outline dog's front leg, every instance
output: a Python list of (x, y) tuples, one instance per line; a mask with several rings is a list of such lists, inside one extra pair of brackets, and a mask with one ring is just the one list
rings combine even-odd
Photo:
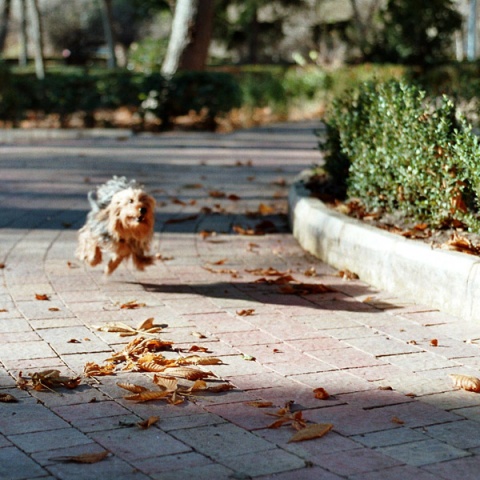
[(105, 268), (105, 274), (109, 275), (113, 273), (125, 257), (117, 254), (114, 254), (109, 261), (106, 267)]

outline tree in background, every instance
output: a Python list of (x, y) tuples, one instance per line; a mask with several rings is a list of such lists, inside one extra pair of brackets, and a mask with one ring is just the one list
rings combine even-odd
[(33, 46), (34, 50), (35, 68), (37, 78), (41, 80), (45, 78), (45, 66), (43, 50), (43, 31), (40, 13), (37, 0), (29, 0), (29, 5)]
[(2, 7), (0, 11), (0, 52), (3, 53), (7, 34), (10, 17), (11, 5), (11, 0), (4, 0)]
[(416, 0), (388, 0), (387, 6), (381, 13), (383, 27), (380, 36), (380, 41), (375, 47), (373, 56), (380, 60), (394, 63), (425, 64), (445, 61), (452, 57), (453, 39), (454, 33), (461, 28), (462, 18), (452, 0), (432, 0), (420, 2)]
[(178, 70), (203, 70), (206, 64), (212, 31), (214, 7), (214, 0), (177, 0), (175, 10), (169, 42), (165, 59), (162, 66), (162, 73), (168, 76), (173, 75)]
[(107, 61), (107, 66), (110, 68), (115, 68), (117, 65), (115, 50), (115, 40), (113, 28), (112, 0), (101, 0), (101, 8), (100, 8), (103, 27), (108, 52)]
[(293, 12), (298, 11), (305, 7), (305, 17), (311, 13), (312, 7), (304, 0), (218, 0), (217, 19), (214, 29), (216, 39), (219, 39), (238, 62), (254, 64), (265, 61), (279, 60), (278, 47), (279, 42), (284, 38), (283, 25)]

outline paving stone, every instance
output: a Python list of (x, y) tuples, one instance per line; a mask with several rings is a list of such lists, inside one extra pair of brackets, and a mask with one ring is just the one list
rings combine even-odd
[(407, 428), (402, 426), (397, 428), (375, 432), (368, 433), (351, 437), (355, 441), (360, 443), (370, 448), (375, 448), (395, 445), (420, 441), (429, 439), (429, 437), (419, 429), (418, 430)]
[(402, 465), (376, 471), (363, 473), (349, 477), (352, 480), (403, 480), (406, 478), (418, 480), (438, 480), (439, 477), (427, 472), (422, 469), (406, 465)]
[(189, 478), (195, 478), (195, 480), (209, 480), (213, 479), (224, 480), (228, 480), (234, 478), (234, 472), (230, 469), (222, 465), (213, 463), (208, 465), (191, 467), (192, 468), (183, 468), (167, 472), (162, 472), (157, 475), (153, 474), (152, 478), (160, 480), (183, 480)]
[(231, 457), (222, 458), (222, 463), (236, 472), (252, 477), (277, 473), (301, 468), (305, 466), (305, 461), (297, 456), (279, 449), (248, 453), (241, 455), (235, 455)]
[(467, 451), (456, 448), (448, 444), (435, 440), (425, 440), (418, 442), (414, 442), (398, 445), (378, 448), (378, 451), (409, 465), (416, 466), (422, 466), (459, 458), (471, 455)]
[[(304, 480), (311, 478), (365, 480), (477, 478), (479, 449), (475, 427), (480, 420), (480, 406), (477, 394), (455, 390), (448, 373), (479, 374), (480, 327), (388, 293), (379, 291), (358, 280), (345, 282), (335, 270), (302, 251), (286, 228), (287, 187), (273, 184), (280, 176), (287, 184), (302, 169), (318, 161), (317, 139), (311, 132), (316, 122), (267, 127), (225, 134), (172, 132), (154, 136), (135, 136), (120, 143), (113, 139), (53, 140), (9, 145), (0, 159), (4, 183), (22, 187), (9, 189), (0, 226), (0, 250), (7, 266), (0, 273), (0, 316), (0, 392), (15, 394), (20, 403), (4, 403), (0, 415), (0, 454), (9, 459), (6, 478), (42, 478), (46, 480), (112, 478), (119, 480), (269, 478)], [(95, 331), (95, 325), (118, 321), (134, 326), (152, 316), (163, 328), (159, 336), (173, 341), (177, 350), (162, 353), (169, 359), (188, 354), (191, 345), (205, 346), (225, 364), (210, 367), (219, 378), (230, 380), (237, 388), (226, 393), (196, 396), (176, 407), (161, 401), (140, 403), (125, 400), (119, 381), (151, 386), (151, 373), (117, 371), (115, 376), (91, 378), (76, 389), (54, 393), (21, 391), (14, 387), (16, 376), (53, 367), (68, 375), (81, 375), (86, 361), (101, 363), (132, 340), (113, 333)], [(85, 267), (73, 258), (79, 230), (88, 209), (87, 191), (114, 173), (135, 177), (153, 191), (159, 202), (153, 251), (174, 258), (158, 262), (141, 273), (126, 263), (107, 279), (100, 268)], [(297, 443), (287, 443), (294, 431), (288, 424), (278, 429), (265, 428), (272, 420), (264, 411), (244, 404), (247, 400), (272, 401), (271, 413), (289, 403), (310, 422), (331, 422), (335, 428), (321, 439)], [(246, 270), (271, 268), (290, 272), (299, 282), (329, 285), (334, 293), (298, 296), (282, 294), (278, 285), (254, 283), (260, 276)], [(258, 209), (259, 202), (274, 205), (280, 214), (269, 215), (280, 231), (256, 237), (232, 234), (232, 225), (254, 225), (259, 222), (245, 214)], [(109, 448), (113, 455), (94, 465), (66, 464), (54, 458)], [(192, 222), (169, 223), (165, 221), (195, 214), (205, 205), (220, 213), (203, 213)], [(208, 198), (208, 192), (220, 187), (226, 192), (238, 194), (240, 201)], [(155, 414), (161, 418), (158, 424), (143, 432), (135, 424)], [(312, 389), (323, 387), (332, 395), (328, 400), (315, 399)], [(134, 300), (147, 306), (131, 310), (120, 308), (123, 303)], [(205, 239), (199, 234), (202, 229), (216, 230), (217, 235)], [(208, 271), (206, 264), (214, 270), (235, 269), (238, 275)], [(48, 293), (50, 302), (35, 300), (36, 293)], [(240, 316), (239, 309), (254, 308), (253, 316)], [(181, 198), (187, 205), (173, 204), (173, 197)], [(201, 191), (185, 186), (202, 183)], [(200, 339), (191, 333), (201, 332), (208, 338)], [(316, 278), (305, 274), (313, 266)], [(65, 230), (63, 221), (74, 225)], [(438, 348), (429, 342), (438, 338)], [(212, 265), (225, 258), (224, 265)]]
[(22, 450), (27, 453), (31, 453), (60, 448), (67, 448), (73, 446), (87, 444), (91, 443), (91, 439), (74, 428), (62, 428), (60, 429), (13, 435), (9, 435), (9, 440), (19, 447)]
[(49, 473), (42, 468), (24, 453), (18, 449), (13, 447), (7, 447), (3, 448), (0, 448), (0, 478), (11, 480), (28, 480), (40, 477), (46, 477)]
[(470, 420), (461, 420), (463, 421), (451, 422), (438, 425), (434, 425), (424, 428), (423, 430), (428, 436), (449, 444), (460, 449), (466, 450), (471, 449), (476, 447), (480, 447), (480, 439), (478, 435), (478, 422)]
[(24, 402), (5, 404), (7, 408), (2, 408), (2, 413), (0, 417), (0, 429), (3, 434), (7, 436), (11, 435), (38, 432), (70, 427), (68, 423), (45, 407), (41, 405)]
[(131, 428), (114, 429), (110, 431), (92, 432), (89, 435), (107, 450), (111, 451), (115, 451), (117, 456), (130, 462), (139, 459), (155, 457), (182, 453), (191, 451), (190, 447), (172, 437), (172, 436), (154, 427), (144, 430), (135, 426)]
[(270, 450), (272, 449), (272, 444), (249, 432), (237, 426), (230, 424), (219, 424), (210, 426), (193, 429), (176, 430), (171, 432), (175, 437), (189, 445), (197, 451), (203, 454), (220, 461), (226, 458), (244, 454)]
[(359, 448), (361, 449), (349, 450), (347, 455), (338, 455), (338, 453), (328, 453), (320, 454), (313, 460), (315, 464), (323, 467), (336, 474), (350, 477), (357, 474), (363, 474), (372, 471), (384, 469), (398, 465), (403, 463), (379, 452), (370, 450), (366, 448)]

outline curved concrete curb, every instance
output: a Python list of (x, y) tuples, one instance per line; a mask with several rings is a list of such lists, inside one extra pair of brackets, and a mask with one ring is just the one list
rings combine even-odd
[(294, 236), (303, 248), (327, 263), (340, 270), (347, 269), (359, 275), (360, 279), (377, 288), (405, 296), (413, 301), (430, 306), (470, 321), (480, 321), (480, 258), (461, 253), (435, 249), (421, 242), (417, 242), (370, 226), (329, 209), (320, 200), (309, 197), (309, 192), (303, 184), (308, 173), (303, 172), (289, 190), (289, 213), (290, 225)]

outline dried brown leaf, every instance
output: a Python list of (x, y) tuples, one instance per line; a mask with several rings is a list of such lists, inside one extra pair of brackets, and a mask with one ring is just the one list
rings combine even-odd
[(171, 392), (165, 391), (154, 391), (149, 390), (136, 394), (123, 397), (127, 400), (138, 402), (140, 403), (150, 401), (161, 399), (166, 399), (164, 398), (171, 394)]
[(160, 420), (160, 417), (156, 416), (150, 416), (149, 418), (136, 424), (142, 429), (147, 429), (149, 428)]
[(84, 374), (86, 377), (103, 376), (108, 375), (112, 375), (115, 369), (115, 365), (112, 363), (108, 363), (104, 366), (100, 366), (94, 362), (87, 362), (84, 367)]
[(256, 309), (241, 309), (243, 310), (236, 311), (236, 314), (240, 316), (251, 316), (254, 314), (255, 310)]
[(121, 305), (120, 308), (123, 309), (136, 309), (141, 308), (146, 306), (146, 304), (141, 302), (138, 302), (134, 300), (133, 301), (127, 302)]
[(200, 379), (211, 377), (216, 377), (212, 372), (206, 372), (202, 370), (190, 367), (184, 366), (180, 366), (178, 367), (167, 367), (164, 371), (165, 374), (170, 375), (177, 377), (183, 378), (194, 381)]
[(209, 351), (208, 347), (193, 345), (189, 348), (188, 352), (201, 352), (205, 353), (209, 352)]
[(117, 382), (117, 386), (118, 386), (123, 389), (127, 390), (133, 393), (141, 393), (149, 390), (147, 388), (139, 385), (129, 383)]
[(325, 400), (329, 399), (330, 397), (329, 393), (323, 388), (320, 387), (313, 390), (314, 394), (314, 397), (318, 399)]
[(304, 441), (322, 437), (333, 429), (333, 424), (325, 423), (327, 424), (315, 424), (309, 425), (301, 429), (296, 433), (289, 439), (288, 443)]
[(193, 355), (185, 357), (179, 358), (175, 361), (178, 366), (185, 365), (218, 365), (223, 363), (222, 360), (216, 357), (211, 357), (209, 356), (203, 357), (196, 355)]
[(39, 293), (35, 294), (35, 299), (39, 301), (49, 301), (50, 299), (49, 295), (45, 294), (37, 294)]
[(267, 401), (248, 401), (250, 402), (245, 402), (245, 405), (251, 406), (257, 408), (268, 408), (273, 406), (273, 402)]
[(18, 399), (12, 395), (7, 393), (3, 393), (1, 394), (0, 395), (0, 402), (7, 403), (14, 403), (18, 402)]
[(455, 387), (468, 391), (480, 393), (480, 379), (476, 377), (467, 375), (455, 374), (449, 374), (450, 378), (452, 378)]
[(178, 380), (176, 377), (160, 375), (154, 375), (154, 380), (153, 378), (154, 383), (158, 386), (163, 390), (170, 392), (172, 392), (177, 391), (178, 387)]
[(87, 453), (75, 456), (70, 456), (56, 457), (49, 459), (54, 461), (75, 463), (90, 464), (96, 463), (103, 460), (108, 456), (110, 452), (105, 450), (101, 452), (95, 453)]

